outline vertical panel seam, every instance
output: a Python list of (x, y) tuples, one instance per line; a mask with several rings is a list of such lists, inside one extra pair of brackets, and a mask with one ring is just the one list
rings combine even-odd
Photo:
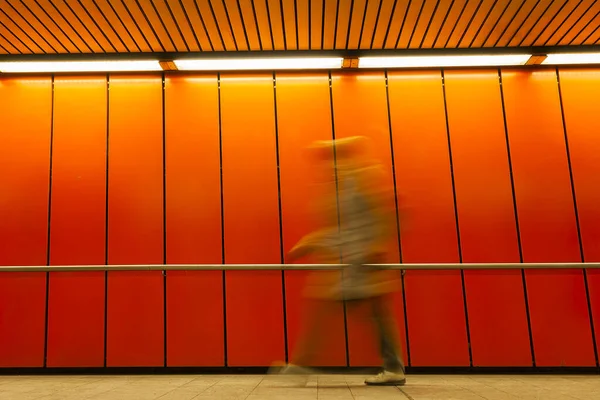
[[(276, 77), (275, 71), (272, 76), (274, 106), (275, 128), (276, 159), (277, 165), (278, 204), (279, 224), (280, 259), (281, 264), (284, 262), (283, 229), (282, 213), (281, 190), (280, 164), (279, 143), (278, 119), (277, 108)], [(285, 271), (281, 270), (282, 295), (283, 317), (284, 349), (285, 361), (287, 363), (289, 358), (287, 330), (287, 309), (286, 288)]]
[[(338, 232), (340, 231), (341, 217), (340, 212), (339, 195), (338, 178), (337, 163), (335, 126), (334, 106), (332, 84), (332, 75), (330, 70), (328, 74), (329, 81), (330, 107), (333, 144), (332, 149), (333, 153), (334, 169), (334, 174), (336, 189), (336, 204), (338, 227)], [(348, 329), (347, 306), (346, 300), (343, 300), (343, 309), (344, 325), (345, 339), (346, 361), (346, 366), (350, 367), (349, 339)], [(343, 262), (342, 250), (340, 249), (339, 257), (341, 262)], [(343, 277), (344, 272), (342, 269), (341, 273)]]
[[(556, 66), (555, 71), (557, 82), (561, 114), (562, 124), (564, 136), (566, 153), (568, 164), (572, 195), (579, 245), (581, 261), (585, 263), (585, 258), (582, 238), (581, 234), (579, 213), (576, 196), (576, 191), (573, 174), (567, 130), (563, 102), (562, 91), (559, 70)], [(588, 278), (586, 269), (582, 269), (584, 281), (589, 318), (595, 359), (597, 368), (599, 366), (598, 351), (597, 347), (594, 323), (590, 298)]]
[[(162, 151), (163, 173), (163, 233), (163, 264), (167, 264), (167, 192), (166, 188), (167, 182), (166, 151), (166, 76), (164, 71), (162, 74), (162, 84), (161, 88), (162, 98)], [(164, 367), (167, 367), (167, 295), (167, 280), (168, 272), (165, 270), (162, 271), (163, 279), (163, 337)]]
[[(48, 198), (47, 234), (46, 264), (50, 267), (51, 257), (51, 229), (52, 191), (53, 159), (54, 125), (54, 115), (55, 95), (54, 91), (55, 83), (55, 77), (52, 73), (51, 80), (51, 111), (50, 120), (49, 165)], [(48, 344), (49, 312), (49, 301), (50, 279), (50, 272), (45, 272), (45, 302), (44, 325), (44, 340), (43, 363), (43, 368), (47, 367)]]
[[(106, 137), (105, 160), (105, 230), (105, 264), (108, 265), (109, 245), (109, 152), (110, 112), (110, 76), (107, 72), (106, 77), (106, 105), (107, 109), (106, 120)], [(108, 340), (107, 336), (108, 332), (108, 281), (109, 275), (107, 270), (104, 273), (104, 321), (104, 367), (107, 367), (107, 350)]]
[[(449, 125), (447, 104), (445, 82), (445, 74), (443, 68), (441, 71), (441, 78), (443, 98), (445, 117), (450, 170), (453, 198), (454, 211), (456, 227), (459, 261), (461, 263), (463, 262), (462, 247), (459, 224), (459, 216), (457, 204), (454, 170), (450, 131)], [(468, 342), (469, 362), (471, 367), (473, 367), (473, 362), (471, 340), (469, 321), (465, 280), (464, 270), (460, 270), (464, 310), (465, 316), (467, 340)]]
[[(514, 176), (510, 146), (505, 106), (504, 93), (501, 69), (498, 69), (498, 76), (504, 127), (508, 161), (509, 167), (515, 222), (520, 263), (524, 261), (518, 212), (516, 196), (516, 190), (514, 180)], [(522, 282), (528, 328), (531, 355), (532, 359), (532, 366), (536, 368), (536, 361), (529, 305), (529, 300), (525, 270), (521, 269)]]
[[(400, 215), (398, 201), (398, 195), (396, 179), (396, 174), (394, 150), (393, 139), (392, 124), (391, 109), (390, 105), (389, 88), (388, 70), (385, 70), (385, 77), (386, 95), (387, 109), (390, 144), (390, 149), (392, 165), (392, 176), (394, 188), (394, 194), (396, 217), (397, 241), (398, 242), (399, 256), (400, 263), (403, 263), (403, 258), (401, 240), (400, 219)], [(411, 364), (408, 323), (406, 301), (405, 276), (406, 270), (400, 271), (401, 275), (402, 288), (403, 308), (405, 326), (406, 348), (408, 364), (410, 366)]]
[[(222, 263), (225, 264), (225, 226), (224, 222), (225, 218), (223, 180), (223, 157), (222, 134), (222, 124), (221, 101), (221, 74), (217, 73), (217, 89), (218, 111), (219, 150), (220, 164), (220, 185), (221, 215), (221, 251)], [(224, 351), (224, 366), (228, 366), (228, 351), (227, 332), (226, 281), (226, 271), (223, 269), (222, 274), (223, 317)]]

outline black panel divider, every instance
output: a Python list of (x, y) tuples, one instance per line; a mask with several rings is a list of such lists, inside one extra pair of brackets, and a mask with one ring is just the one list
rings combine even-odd
[[(446, 95), (444, 70), (442, 68), (441, 73), (441, 79), (443, 98), (445, 117), (447, 138), (449, 157), (449, 162), (452, 186), (453, 202), (456, 227), (458, 249), (459, 261), (461, 263), (463, 262), (461, 238), (459, 225), (459, 215), (457, 205), (456, 191), (453, 161), (450, 129), (449, 125), (447, 104)], [(471, 343), (470, 330), (468, 312), (466, 288), (465, 281), (464, 270), (460, 269), (462, 292), (466, 326), (466, 330), (469, 356), (469, 361), (471, 368), (473, 365), (472, 348)]]
[[(279, 227), (280, 257), (280, 262), (284, 263), (283, 219), (282, 220), (281, 183), (280, 158), (279, 149), (279, 139), (277, 103), (276, 75), (274, 71), (272, 75), (275, 125), (276, 160), (277, 164), (278, 205)], [(286, 364), (289, 360), (288, 338), (287, 321), (287, 307), (286, 288), (285, 271), (281, 270), (282, 296), (283, 319), (284, 341), (284, 351)]]
[[(400, 217), (398, 199), (398, 194), (396, 180), (396, 173), (394, 153), (391, 113), (389, 95), (388, 71), (386, 69), (385, 74), (386, 97), (388, 121), (388, 127), (390, 139), (390, 150), (392, 166), (392, 176), (394, 192), (396, 219), (396, 226), (398, 243), (399, 257), (400, 264), (403, 260), (402, 245), (401, 240)], [(411, 364), (410, 348), (407, 311), (406, 303), (405, 282), (405, 270), (400, 271), (401, 276), (402, 288), (403, 307), (404, 321), (405, 325), (406, 349), (408, 364), (409, 367)]]
[[(332, 75), (329, 71), (329, 88), (330, 106), (332, 129), (332, 138), (334, 142), (332, 150), (333, 151), (334, 169), (336, 189), (336, 206), (337, 210), (338, 232), (341, 228), (341, 219), (340, 210), (337, 165), (337, 159), (335, 141), (336, 137), (335, 132), (335, 126), (334, 103), (332, 87)], [(346, 364), (349, 368), (350, 365), (349, 340), (347, 318), (347, 305), (345, 299), (343, 302), (343, 309), (346, 355)], [(343, 261), (341, 250), (339, 256), (342, 263)]]
[[(579, 212), (577, 202), (575, 185), (571, 160), (567, 129), (563, 103), (562, 92), (560, 80), (560, 74), (557, 66), (555, 71), (556, 75), (561, 113), (561, 117), (564, 135), (566, 153), (568, 162), (570, 182), (575, 216), (581, 261), (585, 263), (585, 256), (581, 232)], [(597, 366), (600, 366), (599, 362), (598, 351), (596, 340), (595, 329), (590, 296), (587, 273), (587, 269), (582, 269), (584, 281), (588, 311), (590, 322), (592, 340), (595, 358)]]
[[(498, 78), (502, 110), (506, 144), (509, 169), (512, 194), (515, 221), (519, 254), (520, 262), (523, 263), (523, 253), (517, 204), (512, 161), (506, 114), (505, 107), (504, 94), (501, 69), (499, 67), (498, 72)], [(526, 278), (524, 269), (521, 269), (521, 273), (525, 306), (527, 321), (531, 355), (532, 357), (532, 366), (536, 368), (536, 362), (534, 345), (532, 333), (527, 286)]]
[[(106, 132), (106, 139), (105, 180), (106, 185), (105, 196), (105, 264), (108, 265), (109, 245), (108, 247), (109, 233), (109, 217), (108, 219), (109, 211), (109, 144), (110, 126), (109, 122), (110, 116), (110, 75), (106, 73), (106, 97), (107, 109)], [(108, 271), (105, 271), (104, 276), (105, 283), (104, 294), (104, 366), (107, 367), (107, 354), (108, 344), (107, 340), (108, 316), (108, 280), (109, 276)]]
[[(51, 77), (51, 105), (50, 128), (49, 159), (49, 170), (48, 193), (48, 203), (47, 236), (47, 258), (46, 263), (49, 267), (51, 258), (51, 227), (52, 193), (53, 152), (54, 132), (54, 116), (55, 94), (55, 78), (53, 74)], [(44, 328), (44, 342), (43, 365), (45, 368), (47, 365), (48, 343), (49, 303), (50, 277), (50, 272), (45, 272), (45, 305)]]
[[(167, 191), (166, 187), (167, 183), (166, 148), (166, 80), (165, 71), (162, 74), (162, 131), (162, 140), (163, 184), (163, 263), (167, 265)], [(163, 311), (164, 331), (163, 338), (164, 342), (163, 346), (164, 356), (164, 366), (167, 367), (167, 287), (167, 271), (163, 271)]]
[[(217, 77), (218, 112), (219, 145), (220, 171), (220, 190), (221, 212), (221, 234), (222, 256), (222, 263), (225, 264), (225, 221), (223, 181), (223, 157), (222, 134), (222, 124), (221, 101), (221, 74), (218, 72)], [(224, 328), (223, 332), (224, 336), (224, 366), (228, 365), (227, 327), (226, 286), (226, 270), (222, 271), (223, 318)]]

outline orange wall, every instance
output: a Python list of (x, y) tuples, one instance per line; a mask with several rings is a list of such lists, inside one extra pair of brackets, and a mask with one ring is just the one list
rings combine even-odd
[[(369, 135), (396, 191), (399, 217), (398, 233), (390, 238), (389, 262), (427, 263), (600, 261), (599, 201), (600, 145), (595, 95), (600, 89), (600, 71), (591, 69), (489, 70), (301, 74), (113, 75), (0, 78), (0, 265), (214, 263), (282, 263), (291, 245), (314, 226), (307, 209), (309, 200), (319, 189), (311, 185), (310, 167), (301, 150), (314, 140)], [(0, 367), (205, 366), (263, 366), (291, 357), (306, 309), (301, 297), (304, 271), (220, 272), (169, 271), (165, 276), (158, 272), (0, 273)], [(580, 270), (442, 271), (408, 271), (393, 302), (409, 366), (596, 366), (600, 307), (600, 273)], [(329, 339), (316, 364), (332, 366), (367, 366), (379, 364), (373, 333), (361, 323), (360, 311), (338, 307), (323, 331)]]

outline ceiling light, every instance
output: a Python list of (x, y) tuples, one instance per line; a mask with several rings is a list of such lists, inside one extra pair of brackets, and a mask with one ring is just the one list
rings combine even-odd
[(530, 54), (517, 54), (513, 55), (474, 55), (452, 56), (407, 56), (385, 57), (359, 57), (359, 68), (411, 68), (434, 67), (460, 67), (493, 66), (516, 65), (524, 65), (530, 58)]
[(306, 58), (240, 58), (236, 59), (232, 58), (218, 59), (183, 59), (174, 61), (179, 70), (208, 70), (212, 71), (225, 70), (273, 70), (306, 69), (338, 69), (342, 67), (343, 57)]
[(555, 65), (560, 64), (600, 64), (600, 53), (557, 53), (553, 54), (548, 54), (546, 59), (541, 64), (551, 64)]
[(41, 73), (64, 72), (114, 72), (129, 71), (133, 72), (140, 71), (163, 71), (158, 61), (150, 60), (138, 60), (136, 61), (67, 61), (31, 62), (0, 62), (0, 72), (7, 73), (32, 73), (37, 72)]

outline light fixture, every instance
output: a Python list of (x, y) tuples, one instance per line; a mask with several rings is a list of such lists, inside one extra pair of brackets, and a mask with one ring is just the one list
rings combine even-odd
[(541, 63), (545, 65), (552, 64), (550, 65), (567, 64), (600, 64), (600, 53), (556, 53), (552, 54), (548, 54), (546, 59)]
[(321, 69), (338, 69), (342, 67), (343, 57), (293, 57), (287, 58), (235, 58), (213, 59), (182, 59), (173, 61), (179, 70), (203, 70), (207, 71), (230, 70), (284, 70)]
[(515, 54), (511, 55), (470, 55), (452, 56), (448, 55), (440, 56), (405, 56), (383, 57), (359, 57), (358, 68), (412, 68), (435, 67), (464, 67), (491, 66), (523, 65), (528, 61), (531, 56), (530, 54)]
[(7, 73), (42, 73), (65, 72), (116, 72), (155, 71), (163, 71), (157, 60), (132, 60), (130, 61), (49, 61), (39, 62), (35, 61), (27, 62), (0, 62), (0, 72)]

